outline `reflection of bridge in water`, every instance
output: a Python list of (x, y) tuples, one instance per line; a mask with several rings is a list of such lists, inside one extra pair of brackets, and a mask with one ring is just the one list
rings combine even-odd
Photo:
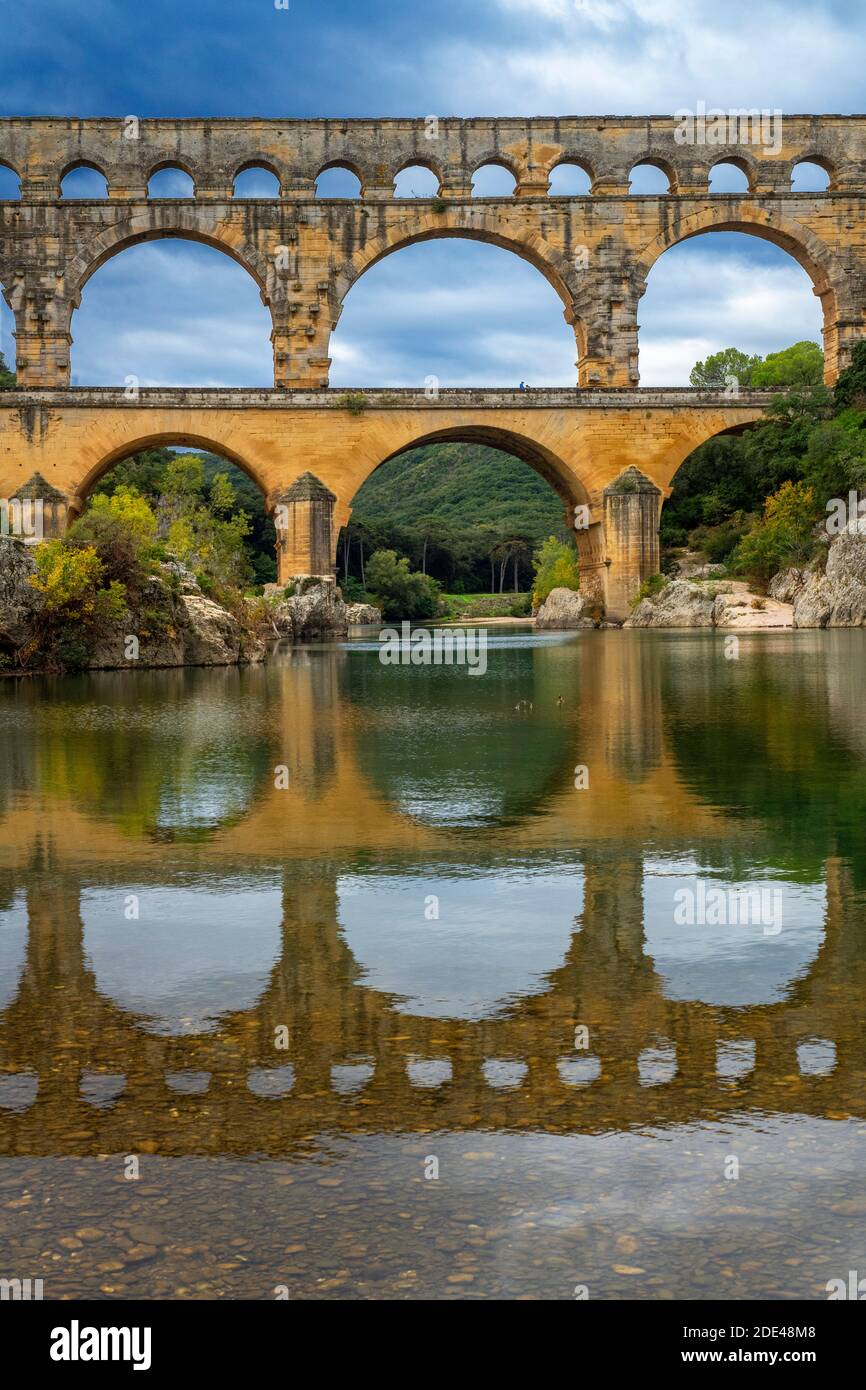
[[(374, 735), (374, 715), (345, 683), (346, 653), (292, 653), (288, 667), (219, 675), (232, 691), (242, 681), (247, 704), (266, 688), (282, 720), (265, 774), (244, 808), (189, 845), (168, 834), (133, 833), (81, 797), (73, 766), (61, 785), (50, 783), (51, 748), (16, 751), (23, 760), (2, 821), (5, 897), (27, 885), (28, 938), (21, 975), (0, 1021), (0, 1153), (13, 1154), (138, 1152), (286, 1154), (313, 1134), (431, 1129), (499, 1129), (583, 1132), (705, 1120), (747, 1110), (866, 1116), (866, 1063), (855, 1001), (866, 998), (866, 964), (848, 864), (832, 854), (824, 866), (827, 894), (823, 944), (780, 1001), (739, 1007), (669, 997), (646, 945), (644, 848), (655, 858), (754, 840), (756, 824), (715, 809), (682, 782), (663, 718), (659, 670), (645, 643), (589, 640), (580, 669), (579, 711), (563, 720), (554, 777), (547, 766), (534, 798), (527, 793), (505, 825), (430, 824), (375, 783), (375, 767), (360, 771), (358, 741)], [(533, 991), (484, 1018), (424, 1017), (406, 1010), (399, 999), (370, 986), (342, 928), (339, 889), (341, 875), (473, 863), (504, 870), (503, 834), (529, 860), (553, 850), (582, 868), (583, 901), (565, 957)], [(253, 1005), (217, 1019), (210, 1031), (176, 1037), (153, 1031), (146, 1018), (110, 996), (85, 948), (81, 890), (109, 886), (118, 892), (118, 931), (144, 929), (123, 921), (123, 896), (133, 885), (170, 885), (187, 876), (260, 875), (279, 866), (283, 878), (280, 954)], [(797, 1048), (816, 1039), (831, 1044), (836, 1060), (826, 1075), (807, 1074)], [(536, 708), (553, 707), (562, 673), (547, 659), (533, 674)], [(591, 792), (575, 792), (571, 770), (579, 760), (590, 766)], [(276, 792), (270, 769), (281, 762), (292, 769), (291, 792)], [(589, 1028), (588, 1054), (574, 1051), (574, 1030)], [(288, 1028), (289, 1047), (278, 1051), (274, 1038)], [(724, 659), (707, 637), (707, 662)]]
[[(34, 876), (28, 896), (29, 934), (25, 965), (15, 997), (0, 1018), (0, 1053), (5, 1073), (0, 1152), (18, 1154), (63, 1152), (285, 1153), (312, 1134), (386, 1130), (499, 1129), (586, 1132), (713, 1119), (745, 1109), (830, 1116), (866, 1115), (866, 1054), (852, 1024), (852, 999), (866, 997), (866, 971), (856, 918), (846, 913), (845, 870), (830, 863), (824, 943), (807, 975), (793, 983), (784, 1002), (739, 1009), (666, 998), (643, 941), (642, 863), (590, 855), (584, 860), (584, 906), (565, 961), (545, 979), (545, 990), (481, 1020), (419, 1017), (401, 1011), (399, 1002), (366, 986), (339, 929), (336, 878), (287, 870), (281, 956), (255, 1006), (221, 1019), (212, 1031), (193, 1036), (162, 1036), (101, 993), (84, 951), (82, 917), (74, 912), (75, 879)], [(834, 1045), (836, 1063), (826, 1075), (803, 1074), (798, 1063), (798, 1045), (819, 1039)], [(728, 1075), (725, 1059), (740, 1049), (748, 1059), (742, 1075)], [(581, 1023), (589, 1029), (589, 1049), (575, 1053), (574, 1030)], [(287, 1027), (289, 1048), (277, 1051), (274, 1039)]]

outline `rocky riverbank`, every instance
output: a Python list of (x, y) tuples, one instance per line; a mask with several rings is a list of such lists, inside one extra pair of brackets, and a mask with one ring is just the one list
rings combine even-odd
[[(237, 598), (229, 608), (205, 594), (193, 575), (177, 563), (162, 564), (134, 598), (128, 596), (126, 610), (85, 644), (76, 644), (73, 659), (67, 662), (61, 653), (59, 663), (86, 670), (162, 668), (189, 666), (224, 666), (261, 662), (275, 638), (298, 642), (345, 637), (353, 624), (381, 622), (380, 611), (368, 605), (347, 605), (334, 582), (304, 575), (285, 588), (271, 587), (265, 600)], [(9, 536), (0, 538), (0, 672), (35, 672), (57, 668), (59, 655), (45, 651), (45, 599), (30, 582), (37, 571), (32, 548)]]
[(728, 580), (671, 579), (656, 593), (641, 600), (623, 626), (630, 628), (689, 628), (712, 627), (757, 630), (768, 628), (812, 629), (866, 626), (866, 534), (843, 532), (832, 539), (826, 552), (805, 568), (791, 568), (773, 576), (766, 595), (753, 594), (743, 582)]
[(695, 582), (690, 580), (673, 579), (656, 593), (641, 600), (623, 626), (627, 628), (717, 628), (747, 630), (790, 628), (794, 626), (792, 605), (752, 592), (745, 583), (734, 581)]

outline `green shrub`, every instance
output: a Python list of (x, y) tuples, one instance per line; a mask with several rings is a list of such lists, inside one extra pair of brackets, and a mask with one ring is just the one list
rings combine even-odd
[(644, 580), (630, 602), (631, 609), (636, 608), (639, 603), (645, 599), (656, 597), (668, 584), (668, 579), (663, 573), (654, 573)]
[(815, 552), (817, 544), (815, 528), (819, 513), (812, 487), (802, 482), (785, 482), (780, 489), (766, 500), (762, 517), (753, 529), (742, 538), (731, 558), (731, 564), (735, 572), (745, 575), (754, 588), (765, 590), (772, 575), (788, 567), (806, 563)]
[(367, 398), (362, 392), (348, 392), (339, 396), (334, 403), (334, 408), (344, 409), (354, 416), (359, 416), (367, 409), (368, 403)]
[(405, 619), (429, 619), (437, 614), (439, 587), (434, 580), (417, 572), (410, 572), (408, 559), (399, 556), (392, 550), (379, 550), (372, 555), (366, 566), (366, 588), (386, 620)]
[(542, 604), (554, 588), (579, 589), (579, 570), (577, 553), (573, 545), (561, 541), (551, 535), (541, 546), (534, 557), (534, 578), (532, 596), (533, 607), (537, 608)]

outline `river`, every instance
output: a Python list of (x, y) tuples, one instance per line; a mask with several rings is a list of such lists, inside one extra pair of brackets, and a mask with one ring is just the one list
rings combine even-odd
[(383, 666), (375, 640), (280, 650), (261, 668), (106, 673), (0, 684), (0, 1277), (42, 1278), (45, 1298), (826, 1298), (828, 1280), (866, 1272), (866, 927), (866, 723), (866, 643), (861, 632), (741, 634), (737, 653), (715, 631), (546, 634), (494, 629), (483, 677), (460, 667)]

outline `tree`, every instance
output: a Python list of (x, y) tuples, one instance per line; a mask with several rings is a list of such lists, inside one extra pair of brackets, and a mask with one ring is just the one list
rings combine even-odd
[(50, 666), (83, 665), (94, 640), (111, 624), (122, 618), (126, 605), (126, 588), (114, 579), (105, 584), (105, 569), (94, 547), (69, 545), (63, 537), (44, 542), (36, 547), (34, 558), (36, 569), (30, 580), (32, 587), (42, 595), (43, 602), (37, 616), (35, 637), (21, 653), (24, 664), (33, 656)]
[(140, 591), (150, 570), (148, 561), (153, 557), (156, 534), (156, 517), (148, 502), (132, 488), (121, 487), (112, 496), (97, 494), (86, 511), (73, 525), (67, 534), (67, 545), (79, 550), (92, 549), (99, 559), (105, 580), (122, 583), (127, 590)]
[(850, 365), (840, 375), (835, 385), (834, 400), (837, 408), (844, 409), (851, 406), (866, 407), (866, 339), (859, 342), (854, 349)]
[(750, 356), (735, 348), (727, 348), (709, 356), (704, 362), (697, 362), (690, 374), (690, 385), (707, 390), (722, 390), (729, 386), (731, 379), (735, 379), (741, 389), (752, 385), (752, 373), (761, 362), (760, 356)]
[(766, 500), (762, 518), (753, 530), (740, 541), (732, 557), (733, 569), (746, 575), (754, 586), (765, 589), (771, 577), (780, 570), (792, 565), (803, 564), (811, 558), (816, 546), (814, 530), (820, 514), (813, 489), (806, 482), (789, 482)]
[(543, 603), (554, 588), (579, 589), (579, 573), (577, 553), (573, 545), (564, 543), (551, 536), (543, 544), (536, 553), (534, 564), (534, 580), (532, 598), (533, 605), (536, 609)]
[(822, 350), (816, 343), (804, 340), (778, 352), (769, 354), (762, 362), (758, 360), (751, 374), (751, 386), (755, 388), (800, 388), (818, 385), (823, 381), (824, 357)]
[(430, 578), (419, 573), (410, 571), (408, 558), (400, 557), (392, 550), (378, 550), (370, 557), (366, 567), (366, 587), (381, 608), (385, 619), (423, 619), (435, 616), (437, 605), (437, 585)]
[(231, 513), (236, 503), (236, 493), (227, 473), (218, 473), (212, 478), (210, 486), (210, 505), (215, 512), (221, 515), (226, 515)]

